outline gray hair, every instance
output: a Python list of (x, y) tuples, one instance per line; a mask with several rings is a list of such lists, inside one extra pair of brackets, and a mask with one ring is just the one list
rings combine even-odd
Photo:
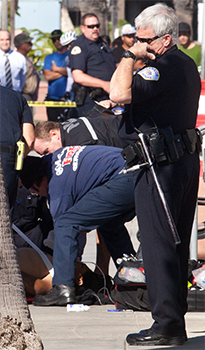
[(157, 3), (157, 4), (148, 7), (143, 10), (135, 19), (135, 26), (137, 31), (140, 28), (147, 29), (145, 28), (151, 27), (154, 34), (160, 37), (166, 34), (170, 34), (172, 39), (173, 44), (176, 44), (178, 41), (178, 18), (173, 8), (170, 7), (165, 4), (161, 3)]

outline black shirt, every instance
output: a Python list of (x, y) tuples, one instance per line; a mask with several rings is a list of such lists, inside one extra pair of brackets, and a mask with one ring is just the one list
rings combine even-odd
[(74, 119), (70, 119), (60, 124), (61, 138), (63, 146), (86, 145), (103, 145), (117, 147), (121, 147), (121, 143), (120, 139), (118, 135), (118, 130), (121, 119), (121, 116), (115, 116), (105, 117), (100, 115), (97, 117), (85, 117)]
[(132, 86), (132, 100), (131, 104), (125, 106), (126, 112), (123, 118), (119, 133), (123, 140), (124, 146), (137, 139), (137, 134), (134, 132), (133, 125), (139, 128), (144, 124), (148, 122), (154, 126), (154, 122), (159, 128), (171, 126), (175, 134), (182, 133), (187, 129), (191, 129), (195, 128), (201, 85), (199, 76), (196, 65), (192, 59), (177, 48), (177, 46), (173, 46), (162, 55), (157, 57), (156, 60), (149, 60), (148, 64), (134, 75)]
[(28, 123), (33, 124), (33, 119), (31, 111), (28, 105), (26, 100), (19, 91), (17, 92), (8, 88), (0, 86), (0, 144), (5, 145), (14, 146), (17, 141), (21, 138), (22, 132), (22, 123)]

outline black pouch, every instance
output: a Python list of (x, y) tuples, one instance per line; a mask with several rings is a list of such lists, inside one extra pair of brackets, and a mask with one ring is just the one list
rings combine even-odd
[(166, 147), (168, 158), (171, 164), (172, 163), (178, 161), (179, 158), (182, 154), (183, 156), (183, 148), (179, 149), (180, 153), (179, 155), (178, 149), (180, 146), (180, 141), (178, 146), (179, 147), (177, 147), (175, 138), (173, 132), (172, 128), (173, 127), (169, 126), (165, 128), (160, 129), (164, 137)]
[(186, 146), (187, 151), (191, 154), (193, 154), (195, 152), (196, 148), (197, 140), (197, 136), (196, 129), (187, 129), (186, 128), (185, 133), (183, 136), (183, 140)]

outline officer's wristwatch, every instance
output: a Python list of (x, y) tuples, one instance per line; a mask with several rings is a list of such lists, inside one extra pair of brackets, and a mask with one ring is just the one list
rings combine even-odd
[(131, 51), (127, 50), (123, 52), (125, 53), (122, 54), (122, 57), (127, 58), (131, 58), (135, 60), (136, 58), (136, 57)]

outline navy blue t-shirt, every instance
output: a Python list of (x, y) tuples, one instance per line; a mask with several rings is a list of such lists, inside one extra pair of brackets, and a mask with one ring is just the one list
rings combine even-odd
[(63, 213), (73, 206), (77, 202), (90, 190), (102, 184), (120, 172), (125, 163), (121, 153), (122, 149), (118, 148), (98, 145), (99, 146), (74, 146), (61, 148), (44, 158), (49, 162), (48, 173), (48, 200), (50, 208), (50, 211), (54, 221)]

